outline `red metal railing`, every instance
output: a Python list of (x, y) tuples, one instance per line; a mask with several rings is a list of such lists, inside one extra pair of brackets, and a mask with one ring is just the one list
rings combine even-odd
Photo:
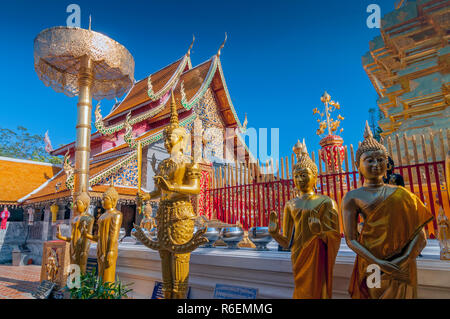
[[(293, 197), (296, 192), (292, 179), (277, 178), (272, 175), (271, 181), (256, 181), (255, 177), (248, 183), (237, 185), (212, 188), (206, 190), (209, 196), (204, 196), (200, 204), (203, 211), (209, 218), (215, 218), (227, 223), (233, 224), (240, 222), (245, 230), (255, 226), (268, 226), (269, 212), (273, 211), (278, 212), (280, 227), (283, 219), (283, 209), (287, 201)], [(450, 218), (450, 205), (446, 190), (447, 184), (445, 180), (445, 161), (436, 161), (425, 163), (399, 166), (394, 170), (404, 177), (406, 188), (417, 195), (430, 210), (433, 216), (437, 216), (439, 208), (443, 207), (446, 215)], [(340, 208), (342, 200), (345, 193), (363, 184), (357, 171), (346, 172), (322, 174), (318, 176), (317, 192), (328, 196), (335, 200)], [(435, 238), (437, 231), (436, 218), (426, 226), (427, 233), (430, 238)], [(341, 231), (342, 233), (342, 218), (339, 211), (340, 217)]]

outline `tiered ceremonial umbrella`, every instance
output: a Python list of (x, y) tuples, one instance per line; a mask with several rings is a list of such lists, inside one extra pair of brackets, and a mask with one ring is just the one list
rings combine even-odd
[(44, 30), (38, 34), (34, 41), (34, 63), (36, 72), (45, 85), (51, 87), (57, 92), (62, 92), (71, 97), (78, 95), (75, 155), (75, 182), (74, 195), (84, 189), (88, 190), (91, 125), (92, 99), (100, 100), (104, 98), (110, 99), (121, 96), (130, 89), (134, 82), (134, 59), (128, 50), (119, 43), (100, 33), (90, 30), (73, 27), (53, 27)]

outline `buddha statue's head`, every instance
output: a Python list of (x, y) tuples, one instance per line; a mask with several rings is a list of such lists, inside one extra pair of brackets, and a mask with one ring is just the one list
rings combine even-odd
[(364, 140), (357, 149), (356, 154), (355, 163), (360, 172), (365, 178), (369, 180), (379, 178), (385, 175), (387, 168), (388, 158), (388, 154), (385, 147), (374, 138), (367, 121), (366, 120), (366, 124), (364, 134)]
[(90, 204), (90, 197), (88, 193), (84, 190), (76, 197), (73, 209), (78, 214), (80, 214), (85, 213)]
[(170, 123), (165, 129), (163, 133), (164, 137), (164, 143), (165, 147), (170, 155), (173, 151), (179, 151), (183, 152), (185, 144), (186, 130), (179, 125), (177, 109), (174, 96), (172, 90), (171, 97), (171, 102), (170, 104), (171, 108), (171, 112)]
[(298, 141), (296, 145), (292, 148), (297, 157), (297, 162), (293, 168), (293, 178), (295, 186), (299, 190), (303, 193), (307, 193), (313, 191), (316, 184), (318, 174), (318, 170), (316, 165), (311, 159), (308, 154), (305, 142), (301, 143)]
[(150, 218), (152, 214), (152, 208), (150, 204), (148, 203), (147, 203), (144, 208), (144, 215), (146, 218)]
[(116, 190), (113, 185), (112, 183), (111, 185), (103, 195), (102, 201), (102, 205), (105, 210), (109, 210), (115, 208), (117, 204), (118, 198), (118, 194)]

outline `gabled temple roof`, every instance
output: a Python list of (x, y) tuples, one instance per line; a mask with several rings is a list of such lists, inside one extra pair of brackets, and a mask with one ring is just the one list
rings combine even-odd
[(26, 195), (53, 177), (63, 168), (59, 165), (52, 164), (26, 160), (4, 157), (0, 157), (0, 205), (17, 205), (17, 200)]
[[(120, 155), (118, 156), (107, 158), (107, 159), (91, 161), (90, 168), (90, 176), (89, 181), (92, 186), (89, 192), (92, 197), (101, 197), (101, 195), (109, 186), (109, 184), (99, 184), (99, 182), (115, 173), (119, 169), (123, 166), (127, 159), (132, 158), (135, 152)], [(20, 204), (27, 205), (40, 202), (48, 202), (60, 198), (71, 197), (71, 190), (67, 188), (66, 182), (67, 177), (63, 169), (59, 167), (60, 171), (49, 180), (32, 191), (32, 192), (20, 199)], [(114, 185), (121, 198), (134, 199), (136, 192), (136, 187), (123, 187)]]
[[(189, 57), (185, 55), (184, 57), (175, 62), (152, 74), (151, 77), (152, 88), (156, 96), (163, 94), (165, 90), (169, 90), (180, 75), (190, 67), (190, 63), (188, 63)], [(134, 107), (153, 100), (148, 93), (148, 77), (147, 77), (135, 83), (122, 102), (105, 117), (105, 120), (111, 119), (118, 115), (128, 111)]]
[[(130, 113), (129, 122), (132, 126), (141, 123), (147, 123), (149, 129), (145, 135), (148, 139), (142, 138), (143, 143), (155, 142), (162, 137), (162, 131), (169, 119), (170, 105), (168, 97), (171, 89), (173, 88), (181, 125), (186, 125), (194, 121), (195, 115), (192, 111), (192, 106), (202, 98), (208, 88), (212, 90), (217, 100), (221, 116), (226, 127), (237, 128), (242, 128), (230, 98), (223, 74), (219, 57), (217, 55), (191, 69), (189, 55), (186, 56), (150, 76), (153, 94), (157, 98), (153, 100), (149, 97), (148, 78), (142, 80), (136, 83), (122, 102), (104, 118), (96, 119), (96, 127), (100, 130), (91, 136), (91, 143), (102, 139), (102, 135), (110, 135), (124, 130), (125, 123), (128, 113)], [(63, 155), (69, 149), (73, 150), (75, 144), (70, 143), (52, 152), (53, 155)], [(94, 157), (126, 148), (126, 145), (118, 145), (109, 150), (105, 150), (92, 156)], [(240, 138), (238, 143), (248, 150)], [(150, 130), (153, 134), (147, 134)]]

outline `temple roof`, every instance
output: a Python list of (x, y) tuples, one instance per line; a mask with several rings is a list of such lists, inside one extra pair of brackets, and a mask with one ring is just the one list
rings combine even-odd
[[(184, 57), (175, 62), (152, 74), (151, 75), (151, 81), (153, 89), (156, 95), (160, 94), (163, 89), (171, 87), (171, 82), (176, 80), (177, 76), (189, 68), (190, 64), (188, 61), (189, 57), (185, 56)], [(122, 102), (105, 117), (105, 120), (112, 118), (115, 116), (125, 112), (136, 106), (141, 105), (152, 100), (148, 93), (148, 89), (147, 85), (148, 81), (148, 77), (147, 77), (135, 83)]]
[[(92, 186), (89, 192), (92, 197), (101, 197), (101, 195), (109, 186), (109, 184), (99, 183), (104, 181), (127, 163), (126, 159), (134, 159), (135, 152), (131, 153), (123, 154), (120, 156), (116, 156), (101, 160), (93, 160), (90, 164), (90, 176), (89, 181)], [(43, 184), (33, 190), (32, 192), (20, 199), (20, 203), (26, 205), (41, 202), (48, 202), (60, 198), (71, 197), (71, 191), (66, 184), (67, 177), (63, 169), (59, 168), (59, 172)], [(115, 185), (120, 197), (132, 200), (136, 194), (136, 187), (129, 186), (123, 187)]]
[[(100, 112), (96, 112), (100, 118), (96, 118), (96, 126), (99, 131), (92, 135), (91, 142), (101, 141), (102, 136), (108, 136), (123, 131), (125, 126), (125, 121), (129, 112), (129, 122), (132, 126), (141, 123), (146, 123), (149, 128), (142, 139), (143, 143), (155, 142), (162, 137), (161, 133), (168, 121), (170, 113), (169, 92), (173, 88), (181, 125), (186, 125), (194, 121), (195, 115), (192, 111), (192, 106), (202, 98), (208, 88), (212, 90), (218, 103), (221, 116), (226, 127), (242, 127), (230, 98), (223, 74), (219, 57), (215, 55), (208, 60), (191, 69), (190, 58), (186, 56), (155, 73), (150, 75), (150, 87), (152, 87), (152, 95), (155, 99), (149, 97), (149, 84), (148, 77), (136, 83), (121, 103), (108, 114), (105, 118), (101, 118)], [(75, 143), (70, 143), (52, 152), (53, 155), (63, 155), (69, 148), (73, 154)], [(126, 145), (122, 144), (93, 155), (95, 157), (121, 149), (126, 149)], [(243, 144), (241, 138), (239, 144)]]
[(61, 166), (52, 164), (19, 159), (4, 157), (0, 157), (0, 205), (17, 205), (17, 200), (26, 195), (50, 179), (61, 170)]

